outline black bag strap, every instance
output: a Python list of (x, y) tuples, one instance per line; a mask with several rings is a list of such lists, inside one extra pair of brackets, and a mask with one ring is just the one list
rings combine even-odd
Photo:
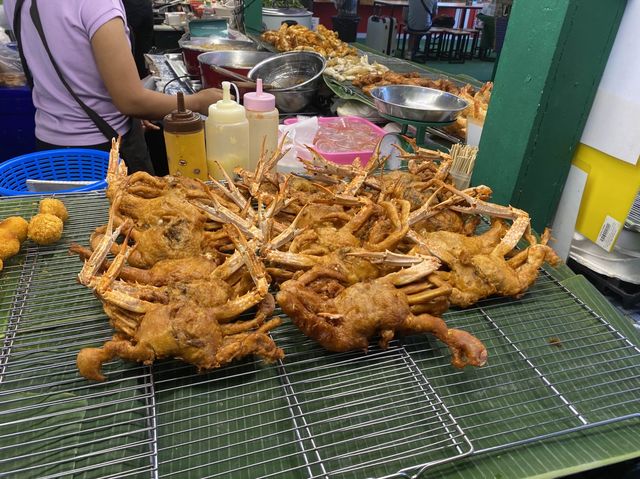
[[(76, 102), (84, 111), (91, 120), (108, 141), (118, 137), (118, 133), (96, 112), (83, 102), (75, 92), (71, 88), (54, 58), (50, 50), (43, 28), (37, 4), (37, 0), (32, 0), (30, 11), (30, 15), (36, 29), (52, 65), (63, 85)], [(21, 21), (20, 23), (21, 12), (24, 0), (17, 0), (14, 15), (14, 30), (18, 43), (21, 60), (26, 73), (28, 68), (24, 54), (20, 46), (21, 42), (20, 33)], [(31, 79), (31, 86), (33, 81), (30, 71), (29, 76)], [(15, 31), (16, 25), (19, 31)]]
[(22, 46), (22, 42), (20, 41), (21, 35), (21, 13), (23, 5), (25, 0), (17, 0), (15, 6), (13, 22), (13, 29), (14, 35), (17, 41), (19, 55), (28, 86), (33, 89), (33, 79), (30, 71), (28, 67)]

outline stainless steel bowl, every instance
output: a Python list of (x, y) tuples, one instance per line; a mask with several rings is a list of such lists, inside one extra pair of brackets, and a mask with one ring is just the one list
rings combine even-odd
[(314, 52), (290, 52), (277, 55), (262, 61), (253, 67), (247, 75), (253, 80), (262, 79), (263, 83), (275, 87), (268, 91), (276, 97), (276, 106), (282, 112), (288, 113), (299, 112), (310, 104), (318, 89), (326, 63), (325, 58)]
[(468, 102), (452, 94), (440, 90), (418, 86), (402, 85), (389, 85), (374, 88), (370, 91), (376, 107), (380, 113), (401, 119), (419, 122), (453, 122), (461, 112), (468, 106)]

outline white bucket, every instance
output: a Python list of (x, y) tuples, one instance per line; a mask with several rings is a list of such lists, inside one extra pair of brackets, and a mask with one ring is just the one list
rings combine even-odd
[(172, 26), (180, 26), (186, 23), (186, 12), (165, 12), (165, 24)]

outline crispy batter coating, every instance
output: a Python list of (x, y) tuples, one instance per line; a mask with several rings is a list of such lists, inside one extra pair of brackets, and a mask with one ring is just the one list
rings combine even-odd
[(69, 216), (68, 212), (64, 204), (61, 200), (54, 198), (47, 198), (40, 201), (39, 208), (39, 213), (43, 213), (51, 214), (58, 217), (64, 222), (66, 222)]
[(16, 234), (11, 231), (3, 228), (0, 232), (0, 259), (5, 260), (15, 255), (19, 252), (21, 244)]
[(63, 221), (59, 218), (51, 214), (44, 213), (35, 215), (30, 221), (28, 229), (28, 238), (40, 245), (46, 245), (54, 243), (60, 240), (63, 230)]
[[(105, 311), (109, 314), (116, 329), (123, 328), (100, 348), (83, 348), (77, 356), (77, 366), (81, 375), (88, 379), (103, 381), (107, 378), (101, 373), (101, 364), (116, 357), (149, 365), (156, 360), (167, 358), (178, 358), (195, 366), (201, 371), (217, 368), (234, 360), (255, 354), (261, 357), (268, 363), (284, 357), (283, 349), (277, 348), (267, 332), (281, 324), (280, 318), (275, 318), (263, 323), (263, 319), (220, 325), (209, 311), (198, 306), (195, 302), (187, 301), (167, 305), (153, 304), (143, 316), (131, 315), (105, 304)], [(124, 331), (131, 322), (136, 322), (133, 341)]]
[[(261, 159), (255, 172), (236, 169), (241, 181), (209, 186), (179, 177), (156, 178), (140, 172), (129, 175), (116, 164), (117, 150), (112, 151), (107, 195), (112, 204), (108, 223), (91, 238), (91, 250), (75, 245), (71, 250), (87, 260), (77, 279), (99, 297), (115, 331), (113, 337), (100, 348), (84, 348), (76, 361), (81, 374), (88, 379), (105, 380), (100, 368), (104, 362), (117, 357), (146, 364), (165, 358), (176, 358), (194, 365), (200, 371), (221, 367), (244, 356), (257, 355), (269, 363), (285, 356), (267, 333), (280, 324), (280, 319), (268, 319), (276, 305), (267, 291), (273, 278), (281, 284), (276, 300), (300, 331), (330, 351), (366, 350), (375, 338), (384, 349), (394, 337), (428, 332), (450, 348), (453, 367), (482, 366), (487, 362), (487, 347), (470, 333), (448, 327), (441, 316), (451, 304), (464, 307), (490, 296), (520, 297), (535, 280), (542, 263), (556, 264), (559, 260), (548, 244), (548, 230), (538, 241), (531, 232), (529, 215), (521, 209), (489, 203), (491, 188), (481, 185), (458, 191), (449, 176), (453, 155), (412, 145), (413, 152), (401, 151), (402, 158), (408, 161), (409, 172), (381, 172), (385, 160), (377, 152), (364, 168), (358, 160), (349, 165), (332, 164), (311, 148), (312, 159), (302, 161), (310, 176), (306, 178), (271, 172), (279, 154)], [(482, 214), (493, 218), (491, 229), (480, 235), (475, 231)], [(254, 319), (239, 316), (255, 306), (259, 307)], [(521, 237), (529, 243), (528, 249), (516, 249)], [(488, 101), (489, 89), (474, 94)], [(419, 75), (407, 74), (404, 79), (419, 79)], [(439, 89), (451, 88), (444, 81)]]
[(487, 358), (487, 351), (481, 341), (469, 333), (456, 329), (449, 329), (441, 318), (427, 314), (414, 315), (411, 311), (409, 298), (386, 277), (357, 283), (345, 288), (346, 278), (332, 268), (316, 267), (297, 278), (283, 283), (277, 295), (278, 304), (304, 334), (314, 339), (329, 351), (367, 350), (371, 339), (378, 336), (380, 347), (384, 349), (397, 334), (405, 335), (431, 333), (450, 348), (452, 355), (452, 366), (459, 368), (485, 365)]
[(263, 33), (262, 39), (272, 44), (281, 52), (294, 51), (309, 51), (318, 53), (327, 58), (352, 56), (357, 56), (357, 50), (346, 43), (340, 40), (336, 32), (328, 29), (320, 24), (315, 32), (301, 25), (296, 25), (290, 26), (285, 23), (276, 31), (267, 31)]
[(377, 74), (383, 73), (389, 70), (387, 66), (374, 62), (370, 65), (367, 54), (360, 57), (350, 55), (346, 57), (334, 57), (327, 61), (327, 65), (324, 73), (334, 78), (339, 81), (351, 81), (355, 79), (360, 75)]
[(28, 223), (25, 219), (19, 216), (14, 216), (4, 219), (0, 224), (0, 229), (4, 230), (7, 229), (15, 234), (21, 243), (26, 240), (27, 237)]

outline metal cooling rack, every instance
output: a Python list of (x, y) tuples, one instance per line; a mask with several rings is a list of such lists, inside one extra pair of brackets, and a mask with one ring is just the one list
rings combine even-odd
[[(76, 371), (75, 357), (80, 347), (101, 345), (112, 333), (98, 300), (74, 281), (81, 263), (66, 252), (71, 241), (86, 244), (90, 232), (107, 219), (107, 203), (102, 192), (63, 197), (71, 215), (62, 242), (47, 248), (26, 245), (23, 254), (9, 261), (0, 276), (0, 328), (4, 332), (0, 369), (0, 471), (10, 477), (151, 478), (275, 477), (294, 478), (408, 477), (440, 464), (638, 416), (640, 349), (544, 271), (533, 288), (520, 300), (488, 300), (471, 309), (446, 313), (447, 324), (471, 331), (487, 345), (490, 363), (482, 369), (452, 369), (447, 348), (426, 335), (393, 342), (385, 352), (373, 346), (368, 353), (326, 353), (288, 322), (274, 332), (274, 338), (288, 356), (275, 366), (248, 359), (207, 374), (196, 374), (193, 368), (176, 361), (161, 361), (150, 368), (117, 360), (105, 365), (108, 382), (97, 384), (81, 378)], [(37, 210), (37, 197), (0, 201), (0, 217), (17, 214), (29, 217)]]
[(625, 227), (631, 230), (640, 232), (640, 190), (637, 195), (631, 208), (625, 223)]

